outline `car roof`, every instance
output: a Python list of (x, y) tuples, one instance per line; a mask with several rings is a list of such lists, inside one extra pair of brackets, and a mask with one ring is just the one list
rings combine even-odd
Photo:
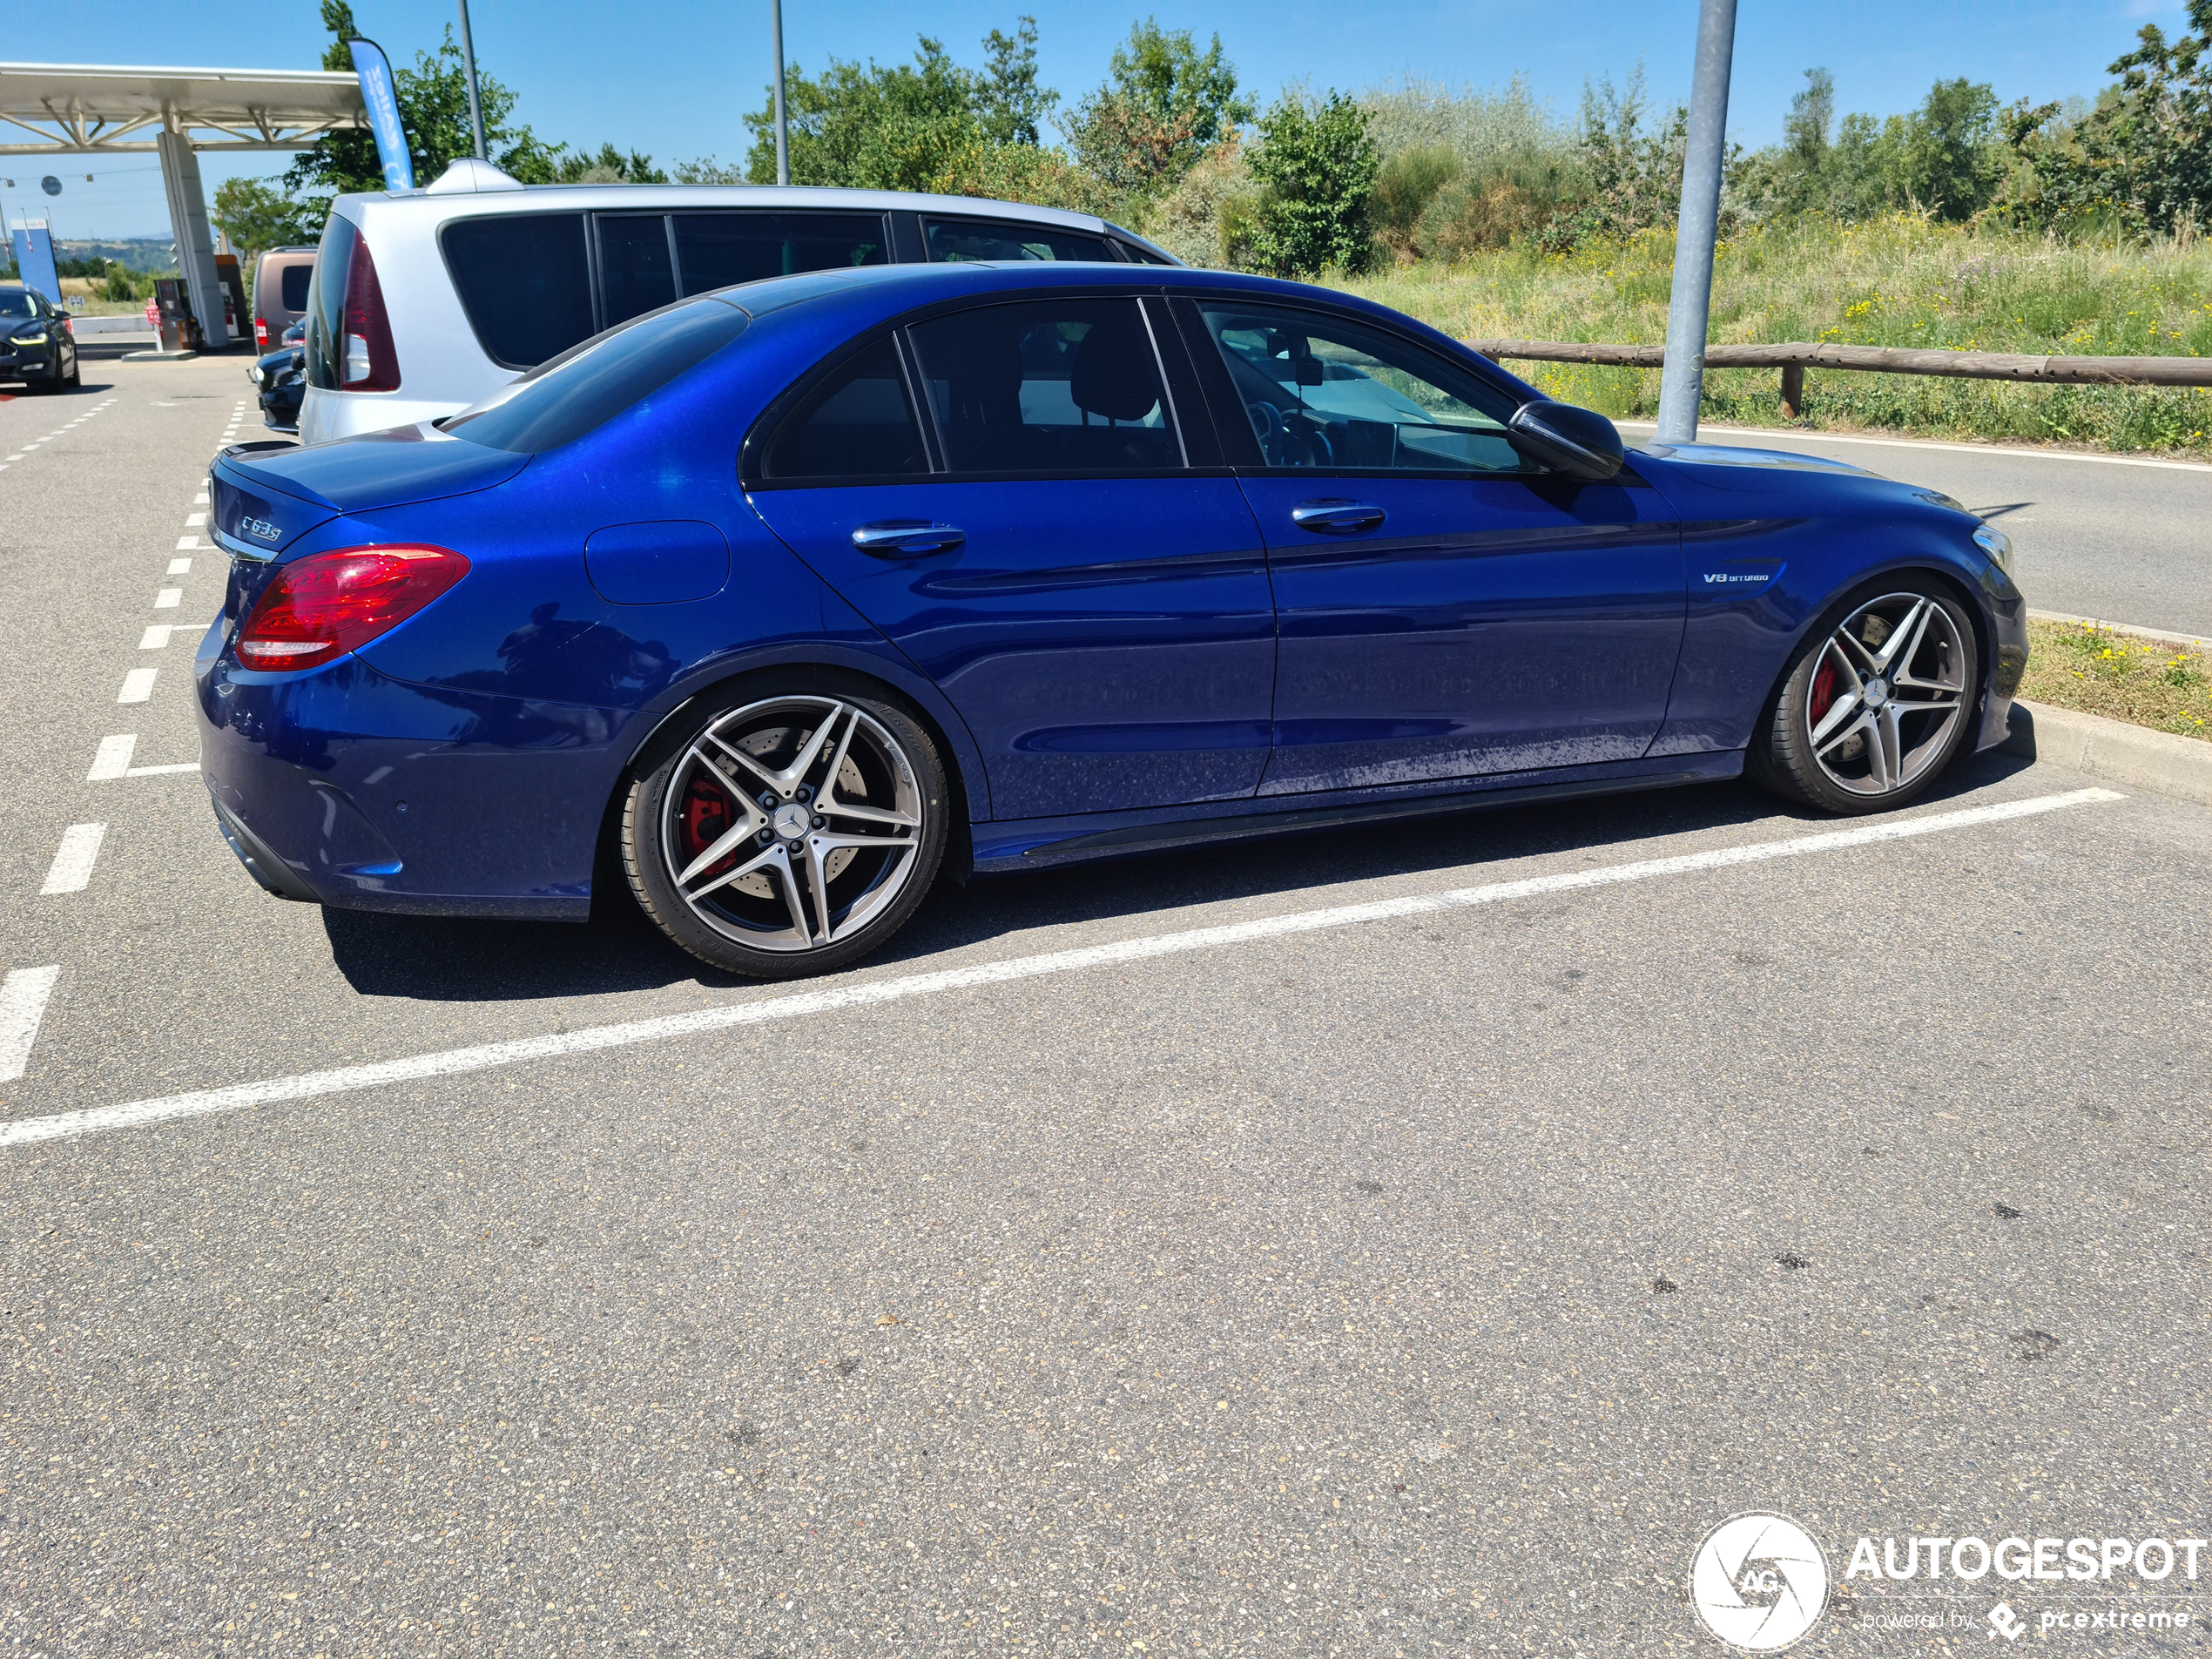
[(725, 185), (599, 184), (509, 186), (499, 189), (361, 192), (338, 196), (333, 207), (382, 213), (398, 212), (439, 219), (571, 209), (775, 208), (805, 211), (845, 210), (914, 211), (975, 219), (1015, 220), (1096, 233), (1109, 231), (1150, 246), (1143, 238), (1097, 216), (1063, 209), (965, 196), (820, 186)]

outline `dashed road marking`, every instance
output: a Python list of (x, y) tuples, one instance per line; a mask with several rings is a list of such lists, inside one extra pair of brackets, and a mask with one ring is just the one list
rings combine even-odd
[(136, 734), (119, 734), (102, 738), (91, 769), (85, 781), (102, 781), (122, 778), (128, 773), (137, 739)]
[(179, 588), (165, 588), (158, 590), (153, 603), (153, 608), (177, 608), (180, 606), (184, 590)]
[(154, 650), (165, 648), (174, 633), (180, 631), (189, 631), (192, 624), (152, 624), (146, 627), (139, 644), (139, 650)]
[(153, 668), (134, 668), (126, 672), (117, 702), (120, 704), (146, 703), (151, 698), (158, 671)]
[(179, 539), (176, 545), (176, 551), (196, 551), (199, 548), (199, 542), (196, 536), (187, 536)]
[(185, 523), (185, 528), (195, 529), (205, 525), (207, 521), (207, 514), (196, 512), (188, 515)]
[(24, 1075), (60, 969), (57, 965), (10, 971), (0, 984), (0, 1082), (19, 1080)]
[(268, 1104), (686, 1037), (886, 1004), (948, 991), (963, 990), (1324, 930), (1866, 846), (2125, 799), (2115, 791), (2093, 787), (1930, 815), (1861, 824), (1847, 829), (1536, 877), (1268, 917), (908, 975), (855, 982), (571, 1032), (480, 1045), (0, 1123), (0, 1146), (29, 1144)]
[(192, 559), (188, 557), (179, 557), (172, 559), (165, 574), (174, 576), (189, 574), (192, 565)]
[(74, 825), (65, 831), (40, 892), (42, 896), (64, 895), (83, 891), (89, 883), (105, 833), (104, 822)]

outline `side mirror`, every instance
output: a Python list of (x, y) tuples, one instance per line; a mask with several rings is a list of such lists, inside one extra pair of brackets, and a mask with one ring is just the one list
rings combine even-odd
[(1548, 401), (1532, 401), (1517, 409), (1507, 426), (1507, 441), (1518, 455), (1575, 482), (1597, 483), (1611, 479), (1623, 466), (1624, 449), (1617, 430), (1609, 420), (1594, 411)]

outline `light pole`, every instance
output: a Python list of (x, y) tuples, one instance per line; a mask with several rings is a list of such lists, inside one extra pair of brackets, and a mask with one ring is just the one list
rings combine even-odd
[(1656, 435), (1662, 443), (1689, 443), (1696, 438), (1706, 346), (1736, 13), (1736, 0), (1701, 0), (1665, 355)]
[(772, 30), (775, 72), (773, 90), (776, 161), (776, 183), (782, 187), (790, 184), (784, 45), (780, 0), (770, 0), (772, 14)]
[(489, 160), (482, 117), (478, 78), (474, 57), (468, 0), (459, 0), (459, 10), (469, 105), (475, 156), (480, 160)]

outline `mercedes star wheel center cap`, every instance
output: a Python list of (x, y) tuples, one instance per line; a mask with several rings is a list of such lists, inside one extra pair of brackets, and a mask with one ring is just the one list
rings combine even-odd
[(1876, 678), (1866, 684), (1864, 692), (1864, 700), (1869, 708), (1878, 709), (1886, 700), (1890, 690), (1884, 679)]
[(778, 837), (786, 840), (794, 840), (802, 837), (810, 826), (812, 817), (805, 806), (796, 803), (786, 803), (776, 810), (771, 823)]

